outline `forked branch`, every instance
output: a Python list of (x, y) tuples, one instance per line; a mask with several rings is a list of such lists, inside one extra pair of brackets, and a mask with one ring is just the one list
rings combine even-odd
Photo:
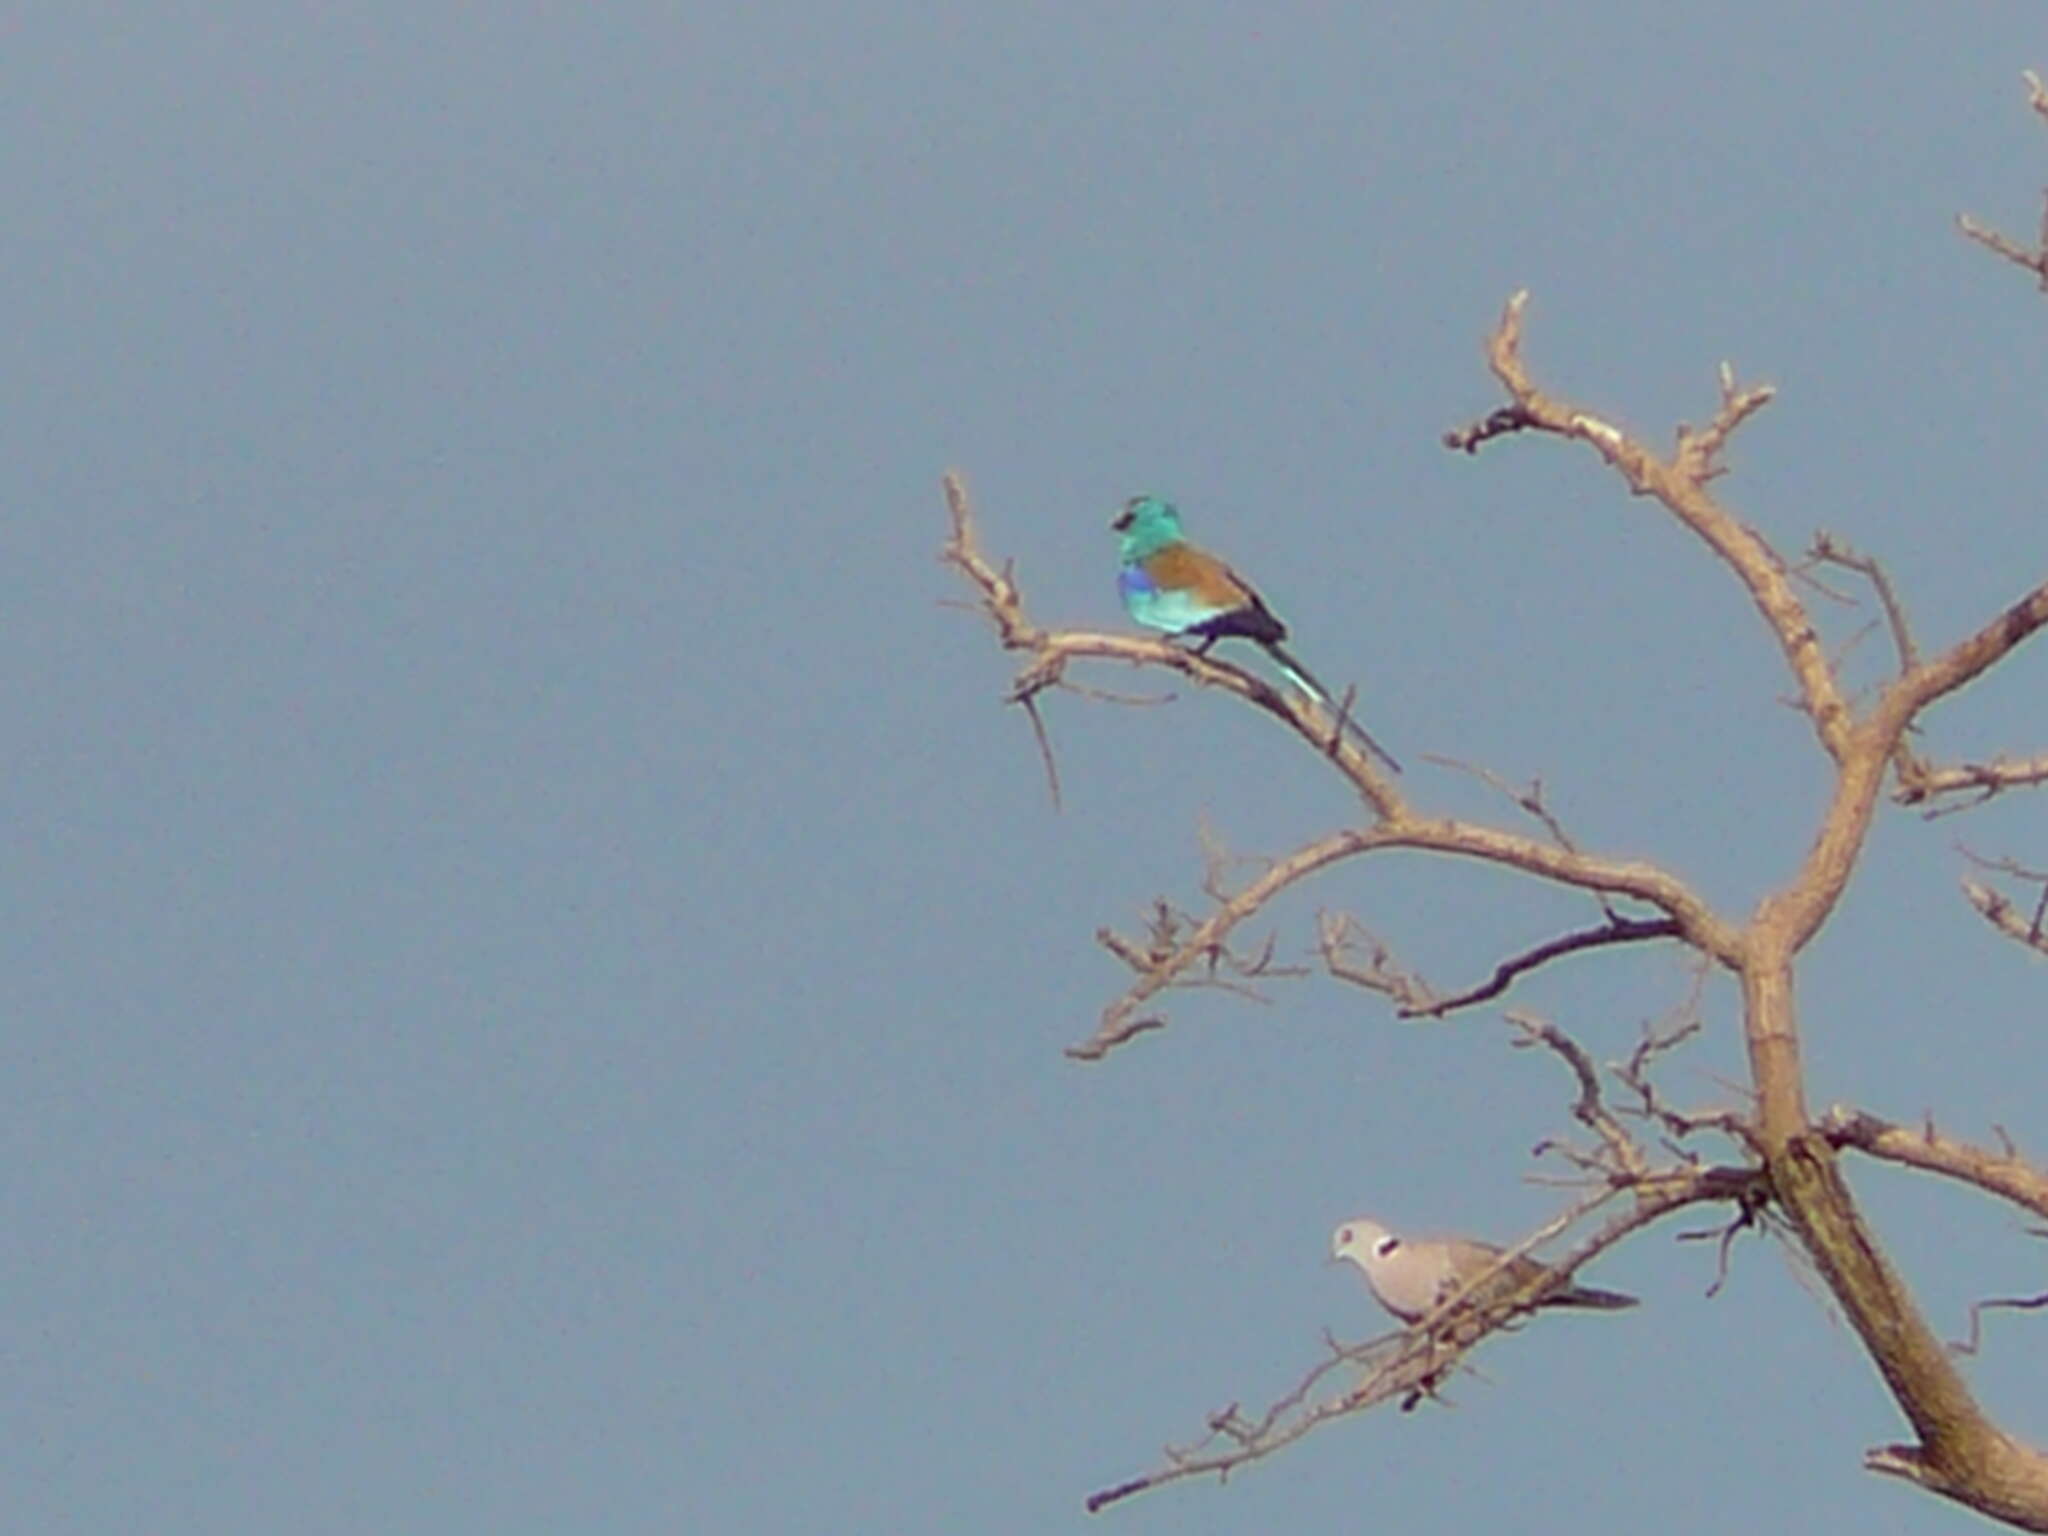
[[(1313, 702), (1278, 690), (1250, 673), (1158, 639), (1090, 632), (1045, 630), (1030, 621), (1010, 567), (992, 563), (980, 549), (969, 499), (959, 475), (944, 477), (952, 532), (943, 557), (966, 576), (1005, 648), (1028, 653), (1010, 696), (1021, 703), (1062, 682), (1069, 662), (1086, 658), (1165, 667), (1201, 684), (1226, 689), (1279, 719), (1330, 761), (1376, 813), (1373, 825), (1331, 832), (1276, 862), (1242, 890), (1222, 900), (1166, 954), (1145, 954), (1138, 979), (1105, 1009), (1093, 1034), (1067, 1052), (1079, 1060), (1097, 1060), (1138, 1035), (1161, 1028), (1165, 1020), (1148, 1005), (1223, 948), (1234, 930), (1283, 891), (1340, 861), (1398, 849), (1448, 854), (1515, 870), (1601, 898), (1632, 897), (1661, 911), (1662, 919), (1611, 918), (1603, 928), (1555, 941), (1542, 952), (1511, 963), (1511, 976), (1577, 949), (1675, 936), (1725, 965), (1737, 958), (1738, 934), (1682, 881), (1652, 864), (1608, 859), (1581, 851), (1560, 835), (1548, 841), (1472, 823), (1416, 815), (1366, 754)], [(1555, 818), (1541, 817), (1555, 835)]]
[[(2048, 199), (2044, 199), (2044, 206), (2036, 245), (2031, 249), (2024, 247), (1966, 215), (1959, 215), (1957, 221), (1962, 233), (2006, 260), (2034, 274), (2043, 292), (2048, 292)], [(2030, 107), (2039, 116), (2048, 121), (2048, 90), (2038, 75), (2031, 70), (2023, 73)]]
[(1733, 433), (1768, 403), (1774, 394), (1769, 385), (1740, 389), (1725, 364), (1721, 371), (1721, 402), (1712, 421), (1700, 431), (1681, 426), (1674, 456), (1662, 459), (1619, 427), (1537, 387), (1521, 356), (1523, 314), (1528, 298), (1526, 290), (1512, 295), (1488, 344), (1491, 371), (1510, 396), (1510, 406), (1477, 426), (1446, 436), (1448, 445), (1468, 450), (1509, 430), (1534, 430), (1584, 442), (1616, 470), (1634, 493), (1655, 498), (1706, 544), (1737, 577), (1778, 642), (1823, 746), (1837, 759), (1846, 751), (1849, 713), (1810, 618), (1789, 579), (1784, 562), (1761, 535), (1725, 510), (1706, 488), (1722, 471), (1720, 457)]
[[(1440, 1387), (1479, 1344), (1528, 1315), (1543, 1295), (1568, 1282), (1581, 1266), (1630, 1234), (1685, 1206), (1713, 1200), (1742, 1201), (1752, 1196), (1758, 1176), (1751, 1170), (1734, 1168), (1686, 1169), (1654, 1175), (1635, 1188), (1638, 1201), (1568, 1253), (1510, 1289), (1490, 1282), (1516, 1260), (1572, 1225), (1616, 1193), (1610, 1188), (1586, 1200), (1499, 1256), (1491, 1272), (1474, 1277), (1468, 1288), (1407, 1330), (1347, 1346), (1329, 1340), (1329, 1355), (1256, 1417), (1246, 1417), (1235, 1403), (1208, 1416), (1205, 1435), (1190, 1445), (1166, 1448), (1164, 1465), (1092, 1494), (1084, 1503), (1090, 1513), (1170, 1483), (1206, 1476), (1224, 1479), (1241, 1467), (1265, 1458), (1327, 1423), (1393, 1401), (1406, 1410), (1437, 1396)], [(1333, 1393), (1325, 1383), (1346, 1371), (1355, 1373), (1349, 1386)]]
[(2001, 892), (1980, 882), (1966, 879), (1962, 884), (1965, 897), (1993, 927), (2006, 936), (2029, 948), (2048, 954), (2048, 924), (2044, 924), (2044, 918), (2048, 918), (2048, 888), (2044, 890), (2031, 913), (2024, 911)]

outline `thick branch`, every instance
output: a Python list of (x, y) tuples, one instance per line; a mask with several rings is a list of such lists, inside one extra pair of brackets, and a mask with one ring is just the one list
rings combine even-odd
[(1975, 632), (1933, 659), (1908, 671), (1892, 685), (1876, 713), (1893, 739), (1931, 703), (1969, 684), (2048, 623), (2048, 582), (2041, 583)]
[(2048, 1531), (2048, 1457), (2005, 1434), (1983, 1413), (1943, 1343), (1934, 1335), (1857, 1210), (1824, 1135), (1796, 1136), (1769, 1164), (1772, 1187), (1829, 1288), (1860, 1337), (1919, 1439), (1917, 1444), (1880, 1447), (1866, 1454), (1866, 1467), (1904, 1477), (1988, 1515), (2029, 1530)]
[(1870, 716), (1850, 732), (1839, 760), (1837, 783), (1819, 836), (1795, 880), (1758, 909), (1757, 927), (1772, 926), (1789, 953), (1796, 953), (1818, 931), (1839, 898), (1863, 846), (1886, 769), (1910, 725), (1927, 706), (1969, 684), (2048, 624), (2048, 583), (2043, 583), (1974, 633), (1932, 659), (1907, 670), (1886, 689)]
[(1972, 1456), (1937, 1458), (1924, 1447), (1898, 1444), (1872, 1448), (1863, 1458), (1867, 1470), (1900, 1478), (2016, 1528), (2036, 1532), (2048, 1532), (2048, 1476), (2043, 1473), (2044, 1460), (2039, 1453), (1991, 1428), (1974, 1443)]
[(1906, 665), (1861, 724), (1848, 723), (1832, 745), (1839, 768), (1819, 835), (1791, 883), (1761, 903), (1748, 929), (1742, 977), (1746, 1043), (1758, 1098), (1757, 1135), (1777, 1201), (1914, 1428), (1917, 1445), (1880, 1447), (1865, 1458), (1872, 1469), (1907, 1478), (1994, 1517), (2030, 1529), (2048, 1529), (2048, 1458), (2006, 1435), (1987, 1417), (1865, 1223), (1839, 1168), (1829, 1132), (1806, 1125), (1791, 962), (1831, 914), (1863, 848), (1888, 765), (1899, 758), (1905, 732), (1924, 708), (1979, 676), (2048, 622), (2048, 584), (1933, 659)]
[[(1806, 1129), (1791, 984), (1791, 926), (1802, 914), (1796, 899), (1814, 899), (1810, 882), (1823, 849), (1818, 848), (1799, 889), (1764, 904), (1748, 931), (1749, 951), (1742, 975), (1746, 1041), (1759, 1100), (1758, 1143), (1779, 1208), (1795, 1229), (1822, 1279), (1853, 1326), (1918, 1437), (1918, 1444), (1881, 1447), (1865, 1456), (1867, 1467), (1906, 1478), (1992, 1516), (2029, 1529), (2048, 1530), (2048, 1458), (2006, 1435), (1980, 1408), (1943, 1343), (1928, 1325), (1909, 1291), (1868, 1228), (1837, 1165), (1835, 1151), (1824, 1131)], [(1866, 726), (1840, 770), (1845, 782), (1873, 772), (1882, 759)], [(1855, 803), (1845, 783), (1828, 818), (1834, 831)]]
[(1452, 819), (1403, 818), (1382, 823), (1368, 834), (1370, 847), (1442, 853), (1499, 865), (1576, 889), (1632, 897), (1659, 909), (1677, 925), (1677, 936), (1726, 966), (1739, 965), (1743, 951), (1743, 938), (1680, 878), (1651, 863), (1613, 860)]
[(1869, 717), (1851, 731), (1840, 758), (1836, 785), (1819, 835), (1794, 881), (1759, 907), (1755, 928), (1769, 928), (1789, 956), (1805, 946), (1832, 912), (1862, 850), (1887, 767), (1908, 728), (1923, 709), (1981, 675), (2048, 622), (2048, 583), (2044, 583), (1974, 634), (1897, 678), (1886, 690)]

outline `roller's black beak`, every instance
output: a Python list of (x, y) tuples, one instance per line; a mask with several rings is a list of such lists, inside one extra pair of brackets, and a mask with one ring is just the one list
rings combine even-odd
[(1112, 531), (1122, 532), (1127, 530), (1133, 521), (1133, 514), (1127, 505), (1113, 517), (1110, 527)]

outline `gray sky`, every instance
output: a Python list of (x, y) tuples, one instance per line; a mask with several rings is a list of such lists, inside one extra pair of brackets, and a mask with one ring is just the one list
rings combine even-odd
[[(1199, 893), (1201, 824), (1244, 855), (1284, 852), (1352, 811), (1314, 762), (1217, 696), (1143, 710), (1050, 701), (1068, 802), (1054, 814), (1000, 654), (939, 565), (941, 470), (957, 465), (1042, 620), (1114, 627), (1112, 508), (1156, 489), (1266, 590), (1318, 672), (1352, 682), (1423, 804), (1498, 818), (1501, 808), (1425, 752), (1536, 776), (1588, 846), (1662, 860), (1737, 913), (1786, 875), (1811, 834), (1822, 765), (1745, 601), (1668, 518), (1563, 444), (1513, 440), (1466, 460), (1436, 438), (1497, 403), (1479, 342), (1520, 285), (1537, 376), (1657, 441), (1710, 413), (1721, 359), (1783, 393), (1736, 442), (1727, 500), (1788, 548), (1823, 526), (1891, 563), (1925, 642), (1945, 643), (2041, 577), (2042, 299), (1950, 226), (1959, 209), (2029, 232), (2048, 149), (2018, 79), (2048, 56), (2036, 5), (1669, 9), (1628, 4), (1034, 6), (963, 12), (880, 2), (836, 7), (75, 6), (20, 8), (6, 23), (3, 438), (0, 630), (8, 751), (0, 1171), (0, 1465), (14, 1529), (42, 1531), (1042, 1531), (1962, 1529), (1969, 1519), (1857, 1470), (1901, 1425), (1857, 1348), (1771, 1247), (1749, 1243), (1715, 1302), (1710, 1250), (1650, 1233), (1588, 1277), (1644, 1294), (1637, 1313), (1547, 1321), (1486, 1351), (1451, 1410), (1350, 1420), (1222, 1487), (1188, 1484), (1090, 1521), (1079, 1505), (1229, 1401), (1262, 1402), (1380, 1316), (1325, 1244), (1347, 1214), (1514, 1237), (1557, 1208), (1527, 1149), (1563, 1126), (1569, 1083), (1484, 1014), (1423, 1028), (1324, 982), (1176, 1001), (1172, 1028), (1093, 1068), (1063, 1059), (1120, 980), (1092, 931)], [(1961, 905), (1956, 844), (2048, 859), (2038, 796), (1960, 822), (1886, 818), (1856, 889), (1805, 970), (1812, 1097), (2042, 1145), (2042, 973)], [(1403, 862), (1344, 872), (1276, 913), (1283, 955), (1305, 948), (1317, 906), (1350, 908), (1446, 984), (1583, 917), (1584, 907), (1484, 872)], [(2043, 1250), (1989, 1203), (1859, 1165), (1854, 1178), (1942, 1328), (1976, 1296), (2040, 1289)], [(1559, 966), (1517, 997), (1615, 1056), (1686, 987), (1669, 955)], [(1943, 757), (2041, 746), (2039, 648), (1937, 716), (1925, 745)], [(1971, 1376), (2016, 1432), (2048, 1439), (2039, 1318), (2003, 1315)], [(1739, 1063), (1726, 991), (1666, 1086), (1705, 1104)]]

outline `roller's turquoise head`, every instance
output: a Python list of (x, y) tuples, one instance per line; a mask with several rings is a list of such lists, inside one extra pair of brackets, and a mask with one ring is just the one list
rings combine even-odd
[(1121, 557), (1127, 562), (1142, 559), (1183, 539), (1179, 515), (1172, 503), (1154, 495), (1142, 495), (1131, 498), (1112, 521), (1111, 528), (1121, 535)]

